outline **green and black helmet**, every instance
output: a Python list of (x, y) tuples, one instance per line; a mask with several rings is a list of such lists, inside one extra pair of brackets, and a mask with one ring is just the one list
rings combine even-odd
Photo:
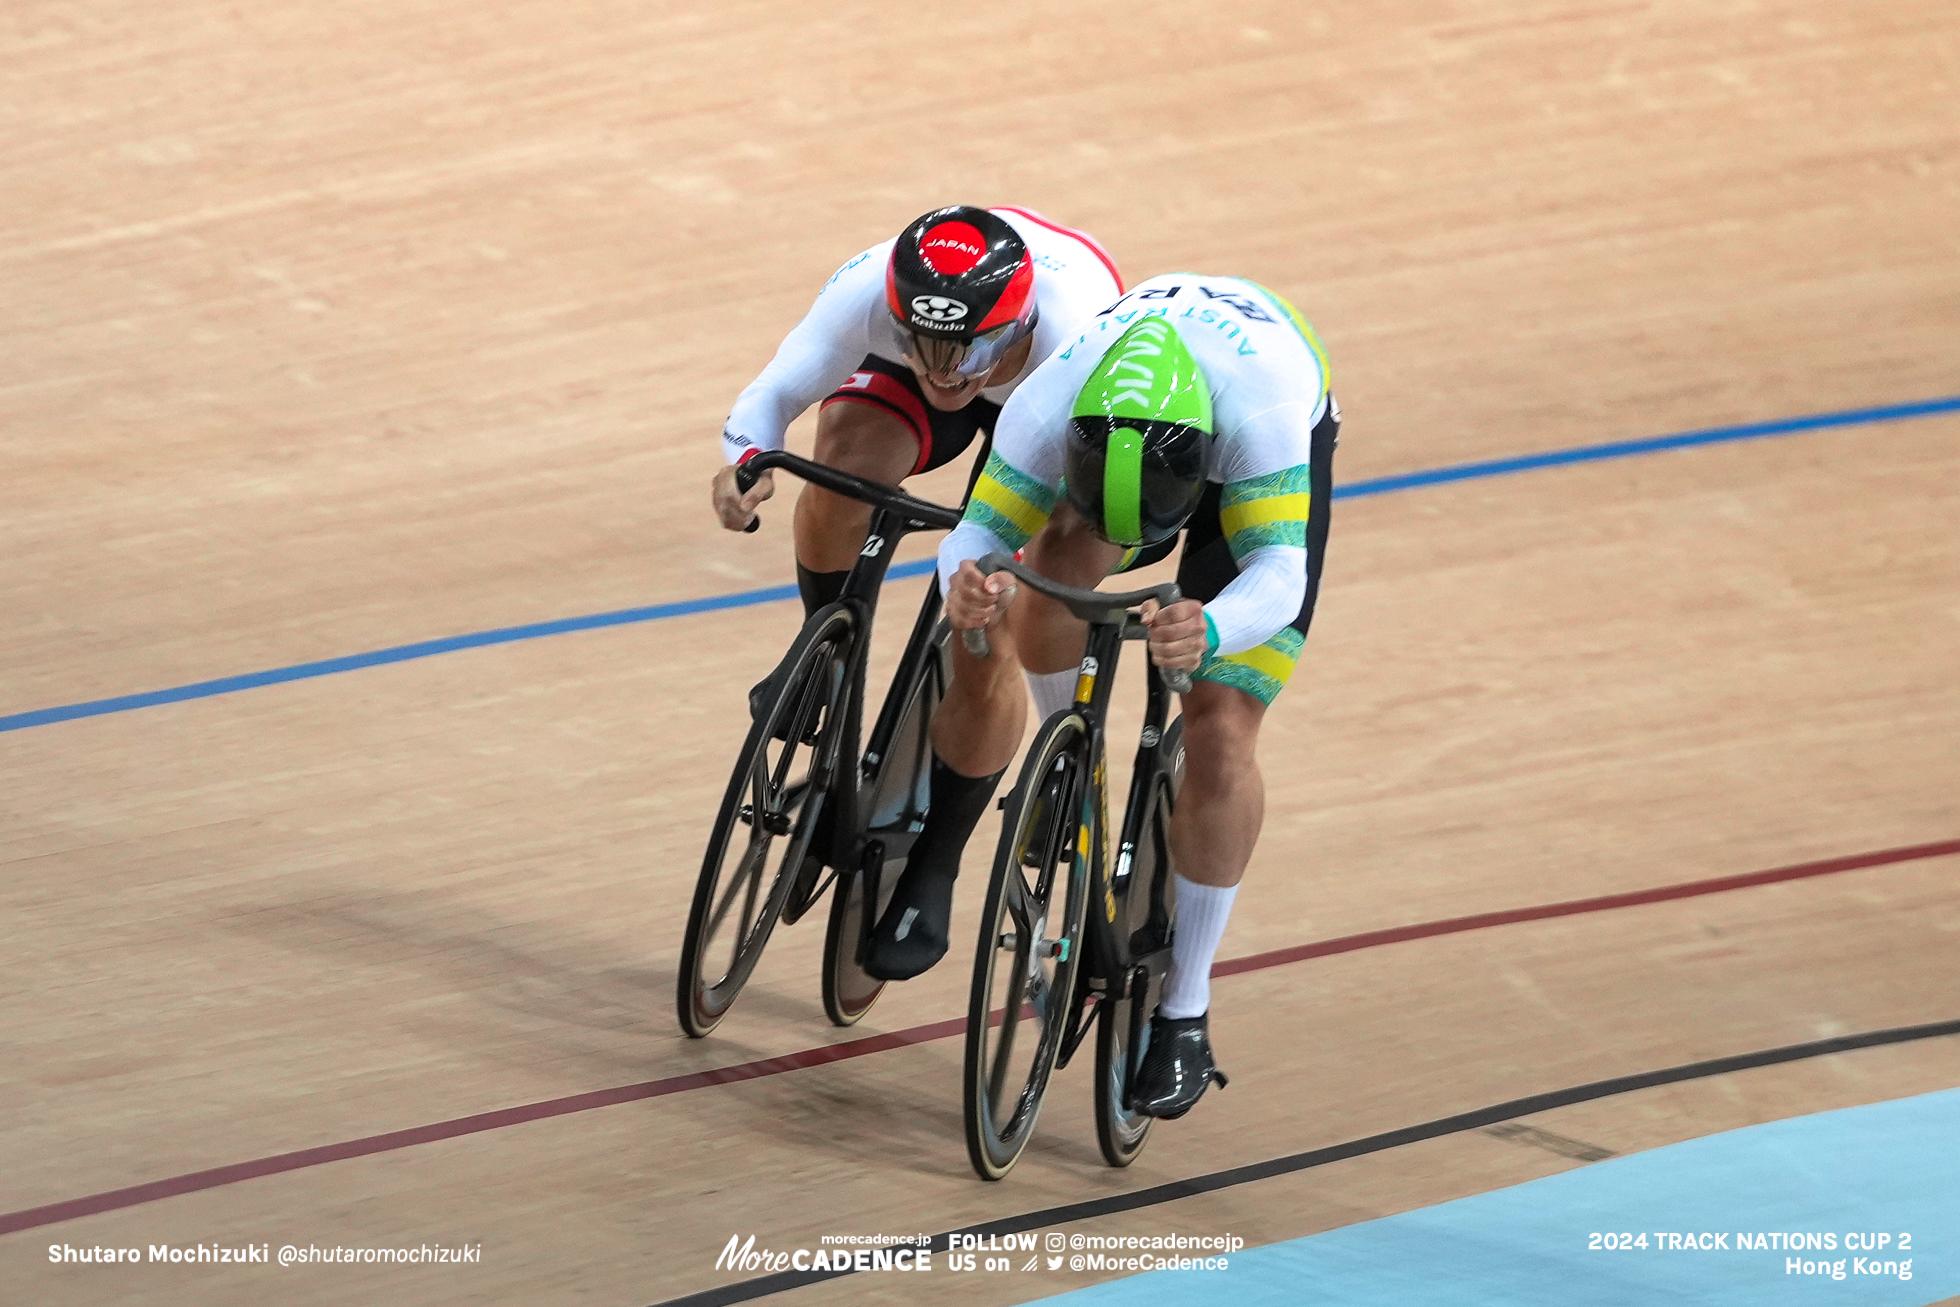
[(1107, 542), (1130, 547), (1153, 545), (1171, 537), (1183, 526), (1201, 498), (1212, 463), (1212, 403), (1206, 379), (1170, 321), (1160, 316), (1139, 319), (1111, 346), (1079, 392), (1072, 411), (1065, 464), (1067, 498)]

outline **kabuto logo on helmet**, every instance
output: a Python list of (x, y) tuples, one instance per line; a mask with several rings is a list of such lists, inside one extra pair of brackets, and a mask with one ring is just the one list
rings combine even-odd
[(975, 226), (963, 221), (945, 221), (932, 226), (920, 237), (919, 248), (920, 256), (933, 271), (948, 276), (957, 276), (971, 270), (987, 250), (987, 240)]
[(911, 302), (912, 313), (937, 323), (949, 323), (956, 322), (966, 317), (969, 311), (968, 306), (960, 301), (941, 296), (930, 296), (922, 295), (914, 298)]

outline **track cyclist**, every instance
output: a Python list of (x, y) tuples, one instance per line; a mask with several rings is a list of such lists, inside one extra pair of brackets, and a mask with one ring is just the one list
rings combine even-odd
[(1185, 599), (1160, 611), (1146, 606), (1150, 655), (1159, 666), (1192, 670), (1194, 686), (1184, 703), (1186, 769), (1171, 828), (1177, 910), (1173, 957), (1134, 1092), (1135, 1109), (1164, 1119), (1184, 1115), (1217, 1076), (1208, 1035), (1210, 968), (1262, 822), (1265, 795), (1254, 753), (1263, 716), (1294, 670), (1313, 612), (1326, 544), (1332, 459), (1340, 421), (1323, 348), (1307, 322), (1279, 296), (1244, 279), (1179, 273), (1154, 278), (1132, 289), (1039, 366), (1002, 410), (993, 448), (960, 526), (941, 544), (939, 572), (954, 628), (989, 627), (992, 655), (980, 660), (953, 640), (954, 677), (933, 724), (934, 798), (923, 831), (869, 944), (867, 970), (897, 980), (924, 972), (943, 955), (960, 852), (1022, 739), (1025, 705), (1016, 668), (1053, 673), (1082, 655), (1082, 628), (1057, 605), (1032, 592), (1018, 600), (1008, 576), (983, 577), (973, 561), (990, 551), (1015, 552), (1057, 581), (1089, 587), (1116, 571), (1165, 557), (1184, 531), (1177, 581)]
[[(815, 461), (891, 486), (955, 459), (982, 429), (991, 431), (1002, 404), (1029, 372), (1123, 290), (1114, 262), (1095, 240), (1025, 209), (954, 206), (923, 214), (895, 237), (860, 253), (836, 271), (759, 376), (740, 393), (724, 427), (723, 445), (728, 464), (713, 477), (712, 504), (724, 528), (747, 530), (759, 504), (773, 495), (773, 473), (764, 473), (746, 495), (735, 486), (734, 467), (759, 451), (782, 448), (789, 422), (821, 398), (814, 453)], [(869, 506), (806, 483), (797, 501), (793, 525), (798, 585), (807, 616), (836, 598), (866, 538)]]

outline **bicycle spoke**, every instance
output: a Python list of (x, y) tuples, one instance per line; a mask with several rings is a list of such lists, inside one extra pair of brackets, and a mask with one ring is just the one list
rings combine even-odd
[(756, 920), (756, 908), (763, 879), (762, 869), (767, 859), (759, 859), (754, 865), (754, 872), (745, 878), (747, 887), (744, 897), (739, 930), (736, 941), (738, 949), (748, 939)]
[(746, 888), (748, 892), (743, 914), (742, 936), (746, 938), (756, 890), (761, 878), (760, 873), (771, 840), (766, 835), (750, 843), (735, 874), (730, 879), (727, 890), (717, 904), (704, 934), (704, 939), (713, 939), (719, 931), (737, 895)]
[(767, 831), (766, 818), (771, 811), (766, 748), (757, 760), (758, 765), (750, 770), (750, 817), (752, 829), (758, 833)]
[[(1068, 847), (1061, 822), (1057, 821), (1049, 836), (1032, 891), (1035, 898), (1045, 906), (1051, 901), (1057, 866), (1067, 866), (1069, 860)], [(1065, 828), (1071, 836), (1074, 831), (1074, 826)]]
[(995, 1121), (999, 1122), (1015, 1034), (1019, 1024), (1025, 973), (1021, 963), (1020, 948), (1026, 947), (1023, 943), (1018, 946), (1011, 967), (1007, 1000), (1003, 1005), (1000, 1031), (989, 1079), (989, 1109)]
[(774, 788), (781, 793), (788, 789), (787, 775), (789, 766), (797, 752), (797, 744), (804, 739), (823, 705), (826, 690), (832, 678), (833, 663), (827, 659), (817, 667), (806, 684), (803, 696), (788, 720), (785, 744), (773, 771)]
[(772, 794), (786, 801), (792, 785), (787, 779), (788, 771), (798, 751), (795, 743), (800, 740), (806, 714), (800, 711), (792, 718), (792, 728), (794, 732), (783, 746), (777, 760), (769, 770), (769, 789)]
[(1032, 930), (1033, 918), (1028, 911), (1025, 881), (1018, 877), (1008, 882), (1004, 896), (1004, 905), (1015, 926), (1017, 937), (1024, 937)]
[[(989, 1107), (1003, 1136), (1012, 1132), (1026, 1094), (1025, 1084), (1016, 1093), (1015, 1101), (1010, 1104), (1007, 1082), (1018, 1031), (1022, 1022), (1032, 1022), (1036, 1061), (1050, 1037), (1046, 1027), (1050, 982), (1043, 966), (1044, 932), (1049, 912), (1061, 822), (1051, 820), (1047, 830), (1037, 836), (1045, 846), (1035, 884), (1029, 884), (1024, 863), (1013, 868), (1006, 883), (1003, 904), (1015, 927), (1015, 945), (1011, 961), (1007, 996), (1001, 1008), (1000, 1036), (989, 1085)], [(1014, 1114), (1003, 1120), (1011, 1106)], [(1051, 803), (1062, 796), (1050, 795)]]
[(804, 776), (781, 787), (779, 810), (786, 811), (798, 807), (809, 787), (810, 779), (807, 771)]

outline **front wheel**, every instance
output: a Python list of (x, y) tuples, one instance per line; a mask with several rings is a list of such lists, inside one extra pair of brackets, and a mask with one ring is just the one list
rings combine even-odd
[(982, 1179), (999, 1180), (1013, 1167), (1031, 1137), (1049, 1079), (1061, 1050), (1075, 997), (1087, 895), (1087, 858), (1097, 836), (1084, 825), (1092, 820), (1091, 745), (1085, 722), (1072, 712), (1053, 717), (1034, 742), (1008, 803), (981, 921), (969, 1006), (964, 1066), (964, 1128), (972, 1164)]
[(750, 976), (783, 909), (810, 843), (825, 796), (827, 763), (834, 766), (835, 738), (847, 695), (840, 672), (850, 664), (856, 622), (848, 609), (835, 606), (807, 623), (785, 660), (789, 667), (771, 704), (753, 723), (733, 771), (704, 856), (683, 940), (676, 994), (680, 1025), (688, 1036), (704, 1037), (720, 1023)]
[(1123, 996), (1103, 1003), (1097, 1032), (1095, 1118), (1100, 1149), (1109, 1166), (1124, 1167), (1134, 1161), (1146, 1144), (1152, 1118), (1127, 1108), (1128, 1088), (1147, 1048), (1150, 1017), (1159, 998), (1168, 960), (1175, 909), (1170, 823), (1184, 764), (1181, 715), (1165, 732), (1160, 754), (1160, 773), (1147, 801), (1149, 806), (1138, 828), (1138, 843), (1126, 862), (1120, 858), (1112, 883), (1124, 958), (1131, 963)]

